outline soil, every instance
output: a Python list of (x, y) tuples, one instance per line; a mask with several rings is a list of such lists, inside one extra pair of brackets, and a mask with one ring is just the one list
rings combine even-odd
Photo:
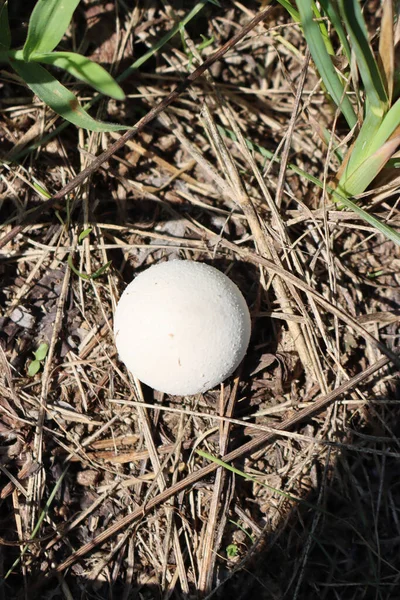
[[(326, 126), (344, 154), (353, 140), (321, 86), (298, 25), (275, 3), (266, 17), (125, 146), (39, 218), (25, 225), (26, 214), (68, 183), (119, 137), (120, 133), (92, 133), (64, 123), (5, 67), (1, 72), (0, 127), (2, 163), (0, 186), (1, 236), (21, 222), (24, 228), (0, 249), (0, 599), (190, 599), (194, 598), (388, 600), (400, 597), (399, 387), (396, 360), (399, 351), (400, 249), (353, 213), (339, 208), (311, 181), (291, 168), (291, 164), (322, 181), (333, 181), (340, 162), (322, 138)], [(132, 278), (154, 263), (175, 259), (201, 260), (225, 272), (240, 288), (252, 313), (253, 333), (247, 356), (235, 374), (218, 388), (192, 398), (169, 396), (140, 385), (118, 360), (112, 332), (113, 312), (119, 297)], [(185, 29), (167, 41), (124, 81), (125, 101), (104, 99), (91, 110), (93, 117), (131, 127), (202, 62), (247, 24), (262, 9), (260, 1), (206, 3)], [(82, 0), (59, 48), (81, 52), (117, 76), (141, 57), (193, 9), (193, 2)], [(359, 202), (375, 215), (399, 229), (398, 187), (383, 188), (377, 180)], [(276, 431), (280, 425), (386, 356), (388, 363), (290, 430)], [(234, 471), (222, 466), (193, 483), (189, 477), (211, 462), (196, 449), (218, 458), (252, 440), (267, 428), (274, 430), (269, 442), (233, 461)], [(22, 46), (33, 3), (9, 3), (13, 46)], [(53, 71), (84, 102), (94, 96), (92, 88)], [(366, 3), (370, 32), (380, 25), (380, 7)], [(181, 490), (148, 511), (150, 501), (181, 481)], [(28, 370), (41, 343), (48, 347), (35, 375)]]

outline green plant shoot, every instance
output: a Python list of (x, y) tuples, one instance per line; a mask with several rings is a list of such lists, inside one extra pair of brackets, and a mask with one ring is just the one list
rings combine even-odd
[(40, 370), (41, 366), (47, 355), (49, 347), (47, 343), (41, 343), (35, 352), (33, 352), (34, 358), (29, 365), (28, 370), (28, 376), (33, 377)]
[[(362, 218), (400, 246), (400, 234), (388, 225), (379, 221), (356, 204), (351, 198), (363, 193), (387, 165), (393, 167), (391, 160), (400, 146), (400, 99), (393, 94), (395, 70), (393, 0), (383, 0), (378, 60), (371, 46), (364, 16), (359, 0), (321, 0), (318, 4), (313, 0), (296, 0), (298, 14), (293, 14), (285, 0), (278, 0), (296, 21), (298, 17), (313, 60), (325, 89), (354, 132), (355, 137), (344, 158), (340, 168), (333, 178), (334, 184), (326, 187), (333, 201), (354, 211)], [(326, 37), (326, 21), (329, 25), (330, 36), (337, 34), (345, 62), (354, 64), (360, 80), (354, 82), (350, 76), (350, 66), (347, 73), (339, 73), (332, 56), (330, 39)], [(358, 111), (356, 102), (351, 99), (358, 99)]]
[(26, 40), (22, 49), (10, 49), (11, 39), (7, 10), (7, 0), (0, 0), (0, 62), (8, 63), (25, 83), (43, 102), (64, 119), (82, 128), (98, 132), (114, 131), (126, 129), (126, 126), (101, 122), (91, 117), (81, 105), (77, 97), (46, 69), (40, 63), (64, 70), (72, 76), (86, 83), (99, 92), (117, 100), (123, 100), (125, 95), (121, 87), (103, 67), (83, 56), (74, 52), (54, 51), (62, 39), (68, 28), (79, 0), (38, 0), (32, 12), (29, 22)]
[(239, 551), (238, 546), (235, 544), (230, 544), (226, 547), (226, 551), (227, 557), (231, 559), (236, 557), (237, 555), (238, 557)]

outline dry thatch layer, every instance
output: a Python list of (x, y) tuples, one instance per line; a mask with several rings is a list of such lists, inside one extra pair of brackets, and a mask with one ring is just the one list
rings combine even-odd
[[(351, 141), (320, 86), (298, 27), (279, 6), (230, 49), (139, 134), (47, 213), (19, 233), (0, 250), (1, 298), (0, 365), (1, 575), (0, 598), (219, 598), (386, 599), (398, 597), (400, 557), (399, 418), (393, 357), (399, 346), (399, 250), (351, 213), (338, 209), (313, 183), (293, 172), (291, 164), (324, 181), (330, 181), (338, 167), (338, 157), (322, 140), (323, 125), (346, 147)], [(241, 289), (252, 311), (253, 335), (248, 355), (237, 374), (218, 389), (194, 398), (166, 397), (133, 381), (118, 360), (112, 336), (112, 315), (118, 296), (134, 275), (153, 263), (175, 258), (204, 261), (227, 273)], [(36, 182), (54, 194), (116, 140), (119, 134), (92, 134), (69, 127), (46, 140), (59, 124), (58, 119), (2, 70), (1, 129), (3, 158), (20, 157), (2, 169), (0, 205), (2, 221), (20, 218), (43, 201), (37, 194)], [(104, 101), (98, 107), (98, 118), (133, 124), (253, 18), (261, 3), (225, 0), (220, 8), (208, 3), (182, 34), (167, 44), (124, 83), (127, 102)], [(64, 47), (77, 48), (119, 73), (155, 43), (192, 8), (193, 2), (97, 2), (85, 0), (80, 6)], [(233, 463), (251, 479), (220, 467), (200, 478), (195, 474), (210, 462), (196, 453), (197, 447), (219, 457), (272, 430), (266, 442)], [(371, 192), (359, 202), (395, 226), (400, 224), (395, 186)], [(358, 374), (348, 389), (306, 420), (297, 417), (305, 409)], [(49, 345), (48, 355), (35, 377), (26, 372), (41, 341)], [(98, 279), (78, 276), (92, 274), (111, 260), (111, 266)], [(20, 19), (13, 15), (14, 35), (18, 41)], [(379, 13), (369, 3), (371, 25)], [(200, 51), (201, 34), (212, 42)], [(168, 501), (154, 501), (164, 491)], [(297, 427), (278, 432), (292, 422)]]

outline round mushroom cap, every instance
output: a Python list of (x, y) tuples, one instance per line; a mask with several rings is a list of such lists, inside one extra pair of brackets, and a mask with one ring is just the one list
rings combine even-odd
[(118, 303), (114, 319), (114, 333), (119, 356), (131, 373), (140, 380), (154, 389), (174, 395), (190, 395), (207, 391), (223, 381), (233, 372), (243, 359), (250, 341), (251, 323), (248, 307), (238, 287), (226, 276), (215, 268), (199, 262), (174, 260), (152, 266), (140, 274), (127, 286)]

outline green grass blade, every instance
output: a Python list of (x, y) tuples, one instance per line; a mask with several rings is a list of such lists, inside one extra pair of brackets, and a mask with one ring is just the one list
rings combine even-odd
[(343, 189), (347, 189), (347, 180), (351, 178), (356, 170), (371, 156), (375, 154), (387, 143), (389, 139), (400, 125), (400, 100), (397, 101), (386, 114), (383, 119), (373, 111), (369, 109), (369, 103), (367, 100), (365, 119), (358, 136), (348, 163), (340, 180), (340, 183)]
[(400, 233), (395, 230), (367, 212), (352, 201), (343, 194), (328, 187), (327, 190), (332, 196), (333, 200), (338, 203), (345, 206), (353, 211), (365, 221), (375, 228), (375, 229), (397, 245), (400, 246)]
[(299, 502), (318, 510), (320, 507), (315, 506), (300, 498), (265, 483), (261, 481), (255, 477), (244, 472), (238, 469), (231, 464), (227, 463), (215, 456), (211, 454), (200, 449), (196, 449), (195, 452), (202, 457), (224, 468), (241, 477), (247, 481), (251, 481), (276, 493), (281, 496), (294, 501)]
[(382, 117), (369, 108), (369, 102), (366, 98), (365, 115), (364, 120), (353, 147), (349, 158), (344, 168), (343, 173), (340, 177), (342, 182), (346, 181), (352, 174), (373, 152), (379, 148), (376, 144), (377, 135), (382, 123)]
[(10, 49), (11, 43), (11, 36), (8, 17), (8, 0), (2, 0), (0, 4), (0, 51), (6, 51)]
[(74, 12), (80, 0), (38, 0), (33, 10), (29, 21), (27, 38), (23, 50), (24, 60), (28, 61), (33, 53), (44, 53), (51, 52), (58, 45), (66, 31), (71, 21)]
[[(195, 449), (196, 453), (202, 457), (205, 458), (234, 473), (246, 480), (252, 481), (257, 484), (268, 489), (285, 498), (303, 505), (321, 514), (331, 518), (338, 522), (342, 523), (347, 527), (366, 545), (366, 541), (355, 526), (351, 522), (347, 517), (346, 519), (335, 513), (333, 513), (327, 510), (322, 506), (313, 504), (305, 499), (283, 491), (273, 487), (246, 473), (210, 454), (199, 449)], [(378, 554), (375, 550), (374, 554), (378, 557)]]
[(332, 25), (334, 30), (338, 36), (344, 52), (349, 62), (351, 58), (351, 51), (344, 28), (343, 28), (340, 16), (338, 12), (336, 4), (330, 0), (320, 0), (321, 7)]
[(91, 279), (94, 280), (98, 278), (102, 275), (108, 270), (112, 263), (112, 261), (111, 260), (102, 266), (91, 275)]
[(369, 42), (368, 33), (358, 0), (338, 0), (342, 18), (346, 26), (359, 71), (371, 109), (378, 115), (383, 116), (388, 107), (388, 99), (379, 69), (371, 48)]
[(322, 19), (322, 15), (319, 9), (316, 5), (315, 0), (311, 4), (314, 15), (317, 20), (319, 29), (326, 48), (329, 55), (335, 56), (335, 52), (332, 45), (327, 28), (326, 28), (324, 20)]
[(122, 89), (109, 73), (100, 65), (79, 54), (70, 52), (53, 52), (44, 54), (43, 53), (31, 55), (30, 60), (31, 61), (52, 65), (66, 71), (74, 77), (85, 82), (104, 95), (111, 97), (118, 100), (123, 100), (125, 95)]
[[(41, 525), (44, 519), (50, 508), (56, 494), (68, 470), (69, 466), (68, 464), (57, 481), (40, 515), (37, 523), (33, 531), (30, 539), (33, 540), (39, 532)], [(22, 549), (20, 556), (18, 557), (4, 577), (4, 581), (11, 575), (13, 570), (19, 563), (22, 558), (26, 552), (28, 548), (28, 543)]]
[(366, 158), (366, 160), (347, 177), (343, 181), (343, 177), (339, 182), (339, 186), (347, 196), (355, 196), (364, 192), (369, 185), (382, 169), (393, 155), (397, 149), (400, 143), (400, 136), (396, 136), (384, 144), (374, 153)]
[(371, 155), (378, 151), (389, 139), (400, 125), (400, 100), (399, 98), (382, 119), (369, 109), (367, 103), (365, 120), (359, 134), (350, 159), (346, 168), (347, 174), (347, 178), (351, 176), (352, 172)]
[(84, 273), (81, 273), (75, 266), (73, 262), (73, 261), (71, 253), (68, 257), (67, 261), (68, 265), (73, 272), (81, 279), (89, 281), (91, 278), (91, 276)]
[[(386, 237), (395, 243), (400, 246), (400, 234), (395, 230), (367, 212), (352, 201), (344, 194), (328, 186), (324, 186), (322, 181), (306, 172), (290, 162), (286, 167), (291, 171), (306, 179), (317, 186), (321, 189), (325, 189), (332, 197), (333, 201), (350, 209), (366, 222), (371, 225)], [(274, 157), (273, 153), (259, 145), (252, 142), (246, 138), (246, 144), (250, 150), (258, 152), (264, 157), (270, 159), (274, 159), (278, 164), (280, 161), (279, 157)], [(238, 141), (236, 135), (231, 131), (218, 126), (220, 133), (226, 137), (228, 137), (234, 141)]]
[(253, 544), (255, 543), (255, 538), (243, 527), (237, 522), (231, 519), (228, 519), (229, 522), (233, 524), (237, 527), (242, 531), (244, 532), (246, 536), (250, 539)]
[(99, 132), (115, 131), (127, 129), (128, 127), (121, 125), (105, 123), (96, 120), (89, 115), (83, 108), (74, 94), (65, 87), (45, 69), (40, 65), (36, 63), (27, 63), (23, 61), (12, 59), (11, 64), (14, 69), (36, 95), (55, 112), (68, 121), (79, 127), (92, 131)]
[(92, 227), (88, 227), (87, 229), (83, 230), (80, 234), (78, 238), (78, 243), (80, 243), (87, 237), (88, 237), (93, 230)]
[(284, 8), (287, 10), (287, 11), (291, 16), (295, 22), (300, 22), (300, 16), (298, 11), (292, 6), (288, 0), (278, 0), (279, 4)]
[[(280, 5), (285, 8), (295, 22), (300, 23), (300, 15), (298, 11), (294, 8), (288, 0), (277, 0)], [(320, 20), (319, 25), (328, 53), (334, 55), (334, 50), (330, 41), (328, 32), (324, 23)], [(317, 19), (321, 19), (321, 15), (319, 10), (315, 3), (316, 2), (311, 2), (312, 8), (315, 15)]]
[(190, 12), (165, 35), (152, 46), (145, 54), (135, 61), (117, 78), (117, 82), (122, 82), (141, 66), (156, 53), (178, 33), (180, 32), (182, 26), (186, 26), (209, 2), (211, 0), (202, 0), (196, 4)]
[(392, 106), (383, 119), (374, 139), (373, 147), (378, 148), (384, 143), (388, 140), (388, 139), (395, 131), (400, 124), (400, 99), (398, 99), (393, 106)]
[(110, 266), (113, 262), (111, 260), (99, 268), (97, 271), (90, 275), (80, 272), (75, 266), (73, 262), (72, 256), (70, 253), (67, 260), (68, 265), (75, 274), (80, 278), (87, 281), (94, 280), (98, 278), (107, 271)]
[[(274, 153), (258, 144), (253, 142), (247, 138), (245, 138), (245, 142), (248, 148), (252, 151), (258, 152), (262, 157), (275, 162), (278, 164), (280, 163), (280, 158), (274, 155)], [(318, 179), (292, 163), (287, 163), (287, 169), (292, 172), (297, 174), (302, 177), (304, 177), (309, 181), (317, 185), (322, 188), (324, 187), (322, 182)], [(217, 126), (218, 130), (221, 135), (232, 140), (232, 141), (237, 142), (238, 140), (236, 134), (231, 130), (224, 128), (218, 124)]]
[[(115, 80), (120, 83), (126, 79), (155, 54), (171, 39), (180, 31), (180, 23), (187, 25), (209, 2), (209, 0), (200, 0), (184, 18), (150, 48), (145, 54), (135, 61), (120, 75)], [(62, 132), (62, 131), (69, 126), (69, 121), (64, 121), (52, 131), (35, 142), (29, 145), (14, 157), (14, 161), (17, 161), (38, 148), (42, 145), (47, 143)], [(85, 110), (95, 105), (103, 97), (102, 94), (98, 94), (89, 102), (84, 105)]]
[(312, 8), (310, 0), (297, 0), (297, 4), (305, 37), (315, 64), (326, 88), (335, 103), (341, 110), (350, 128), (354, 127), (357, 122), (357, 118), (349, 99), (346, 95), (342, 83), (337, 75), (326, 47), (318, 24), (314, 21)]

